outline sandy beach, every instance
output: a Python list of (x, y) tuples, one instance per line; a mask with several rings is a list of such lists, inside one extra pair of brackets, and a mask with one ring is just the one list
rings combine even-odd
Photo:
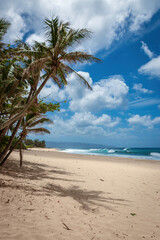
[(0, 239), (5, 240), (13, 239), (18, 240), (103, 240), (128, 239), (130, 240), (147, 239), (151, 239), (160, 240), (160, 161), (156, 161), (129, 159), (95, 156), (70, 154), (59, 152), (55, 149), (51, 151), (47, 149), (37, 149), (35, 150), (24, 150), (23, 168), (19, 169), (19, 153), (15, 151), (8, 162), (0, 170)]

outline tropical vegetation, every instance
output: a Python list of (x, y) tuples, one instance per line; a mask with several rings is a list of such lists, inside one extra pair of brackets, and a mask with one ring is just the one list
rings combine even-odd
[[(46, 122), (51, 124), (51, 122), (46, 116), (47, 111), (60, 111), (60, 103), (47, 103), (40, 99), (39, 98), (39, 94), (49, 79), (50, 79), (61, 88), (68, 83), (67, 80), (67, 75), (73, 72), (76, 74), (81, 82), (91, 90), (90, 86), (83, 76), (82, 76), (75, 71), (72, 66), (77, 63), (90, 62), (99, 62), (99, 59), (85, 52), (73, 51), (75, 44), (78, 44), (92, 33), (86, 29), (73, 30), (68, 22), (65, 23), (60, 21), (58, 17), (51, 19), (45, 19), (45, 33), (46, 41), (42, 43), (35, 41), (33, 45), (31, 46), (24, 42), (19, 40), (10, 45), (8, 45), (3, 42), (3, 38), (7, 31), (10, 25), (10, 23), (4, 19), (0, 19), (0, 165), (3, 165), (8, 158), (10, 154), (17, 145), (20, 144), (20, 153), (22, 154), (21, 149), (24, 141), (28, 133), (33, 132), (49, 133), (49, 131), (40, 125)], [(17, 141), (14, 145), (13, 143), (16, 136)], [(3, 140), (8, 136), (7, 141)]]

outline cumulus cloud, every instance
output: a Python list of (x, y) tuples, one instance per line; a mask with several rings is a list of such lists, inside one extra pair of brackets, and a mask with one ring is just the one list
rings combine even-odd
[(133, 86), (133, 89), (142, 93), (147, 93), (150, 94), (154, 92), (151, 90), (149, 90), (145, 88), (144, 89), (141, 83), (138, 84), (134, 84)]
[[(124, 80), (121, 76), (113, 76), (109, 78), (101, 80), (92, 85), (92, 91), (85, 91), (83, 95), (83, 97), (79, 98), (80, 97), (72, 98), (70, 102), (70, 106), (69, 106), (72, 111), (98, 111), (102, 109), (114, 109), (121, 106), (121, 107), (125, 105), (126, 101), (126, 96), (128, 92), (129, 89)], [(76, 92), (78, 87), (79, 86), (76, 86)]]
[(12, 29), (9, 30), (7, 41), (11, 41), (16, 40), (17, 36), (22, 37), (27, 32), (32, 31), (33, 35), (29, 38), (33, 39), (34, 37), (39, 35), (42, 36), (43, 26), (43, 19), (46, 17), (50, 17), (58, 15), (63, 21), (70, 21), (73, 27), (78, 28), (88, 27), (94, 33), (92, 38), (88, 40), (81, 46), (81, 50), (85, 50), (94, 53), (103, 48), (108, 49), (114, 40), (119, 40), (127, 32), (136, 33), (144, 23), (149, 21), (152, 17), (160, 8), (160, 0), (129, 0), (125, 1), (113, 0), (80, 0), (71, 0), (67, 1), (61, 0), (56, 1), (46, 0), (23, 0), (25, 1), (17, 0), (8, 0), (2, 2), (0, 12), (1, 16), (7, 18), (12, 24)]
[(41, 98), (46, 100), (47, 101), (51, 101), (51, 102), (55, 100), (56, 101), (61, 101), (66, 100), (66, 95), (64, 90), (60, 90), (58, 86), (50, 79), (47, 83), (43, 88), (39, 95), (40, 97)]
[(19, 14), (11, 8), (9, 8), (7, 12), (7, 16), (2, 12), (2, 13), (1, 17), (2, 16), (6, 17), (6, 18), (11, 24), (7, 33), (4, 37), (4, 41), (8, 43), (12, 42), (12, 44), (14, 40), (18, 39), (22, 39), (24, 35), (27, 30), (27, 27), (25, 22), (21, 15)]
[(113, 118), (112, 119), (110, 115), (104, 114), (100, 116), (99, 117), (89, 112), (84, 112), (86, 113), (76, 113), (70, 118), (66, 120), (58, 116), (54, 116), (54, 125), (50, 128), (51, 132), (57, 135), (98, 135), (102, 136), (106, 135), (106, 129), (109, 129), (114, 127), (119, 124), (120, 120), (121, 119), (117, 117)]
[(141, 42), (142, 44), (141, 48), (149, 58), (153, 58), (154, 54), (155, 53), (151, 52), (147, 45), (147, 44), (142, 41)]
[(147, 63), (141, 66), (138, 70), (139, 73), (142, 74), (148, 75), (152, 77), (156, 77), (160, 79), (160, 56), (159, 56), (157, 57), (156, 57), (152, 59)]
[(152, 120), (150, 115), (147, 115), (141, 116), (137, 114), (138, 115), (135, 115), (129, 118), (128, 120), (129, 124), (134, 125), (141, 125), (149, 128), (153, 128), (155, 126), (153, 125), (160, 124), (160, 117), (156, 117), (153, 119)]
[(31, 45), (35, 42), (33, 41), (44, 42), (45, 41), (45, 37), (40, 35), (34, 34), (31, 35), (27, 38), (26, 43), (30, 44)]
[(40, 95), (42, 97), (49, 95), (48, 97), (58, 101), (65, 100), (67, 99), (69, 103), (69, 109), (74, 112), (78, 111), (82, 112), (87, 111), (93, 112), (97, 112), (102, 109), (115, 109), (119, 107), (123, 107), (126, 106), (126, 97), (129, 89), (122, 77), (118, 75), (109, 77), (108, 79), (104, 79), (97, 82), (93, 83), (89, 73), (85, 72), (77, 72), (80, 74), (88, 81), (91, 86), (93, 90), (89, 90), (85, 87), (82, 87), (82, 84), (79, 78), (73, 73), (68, 76), (67, 81), (68, 79), (68, 84), (63, 90), (59, 90), (57, 86), (49, 82), (49, 84), (45, 86)]

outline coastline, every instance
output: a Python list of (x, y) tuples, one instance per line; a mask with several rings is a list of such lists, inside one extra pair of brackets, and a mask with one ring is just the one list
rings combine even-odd
[(73, 153), (65, 152), (60, 149), (56, 148), (30, 148), (26, 150), (23, 152), (30, 154), (29, 151), (31, 151), (31, 154), (36, 151), (38, 155), (39, 151), (45, 156), (53, 158), (51, 157), (53, 157), (52, 153), (54, 152), (54, 156), (59, 157), (61, 158), (62, 156), (67, 159), (70, 158), (77, 158), (83, 160), (99, 161), (103, 161), (120, 162), (127, 162), (129, 163), (140, 162), (138, 163), (142, 162), (160, 164), (160, 160), (148, 159), (141, 158), (143, 159), (138, 158), (118, 156), (112, 156), (93, 154), (87, 154)]
[(159, 222), (160, 216), (159, 208), (160, 204), (160, 191), (159, 187), (160, 177), (159, 173), (160, 167), (160, 161), (128, 159), (114, 157), (74, 154), (60, 152), (56, 149), (53, 151), (39, 149), (33, 150), (24, 151), (23, 169), (19, 169), (19, 152), (15, 151), (11, 156), (12, 160), (7, 163), (0, 171), (0, 191), (1, 201), (0, 210), (1, 238), (4, 240), (13, 239), (24, 240), (28, 239), (35, 240), (49, 240), (54, 239), (58, 240), (83, 239), (105, 240), (128, 239), (133, 240), (141, 239), (160, 238), (160, 226)]

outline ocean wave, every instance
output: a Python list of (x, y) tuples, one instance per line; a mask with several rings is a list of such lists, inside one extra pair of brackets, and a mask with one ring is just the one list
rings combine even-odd
[(150, 155), (155, 157), (159, 157), (160, 159), (160, 153), (155, 152), (151, 152)]
[(88, 152), (88, 150), (80, 149), (64, 149), (66, 150), (61, 150), (62, 152), (71, 153), (84, 153)]
[(128, 149), (129, 148), (124, 148), (123, 151), (127, 151)]
[[(156, 148), (154, 152), (153, 148), (152, 151), (149, 149), (134, 149), (128, 148), (120, 149), (121, 148), (113, 149), (106, 149), (108, 148), (100, 149), (77, 149), (69, 148), (71, 149), (66, 149), (60, 150), (63, 152), (77, 154), (94, 155), (108, 156), (123, 157), (142, 159), (159, 160), (160, 160), (160, 148), (156, 153)], [(125, 151), (123, 150), (125, 149)]]
[(109, 152), (107, 153), (115, 153), (115, 150), (111, 149), (107, 151)]

